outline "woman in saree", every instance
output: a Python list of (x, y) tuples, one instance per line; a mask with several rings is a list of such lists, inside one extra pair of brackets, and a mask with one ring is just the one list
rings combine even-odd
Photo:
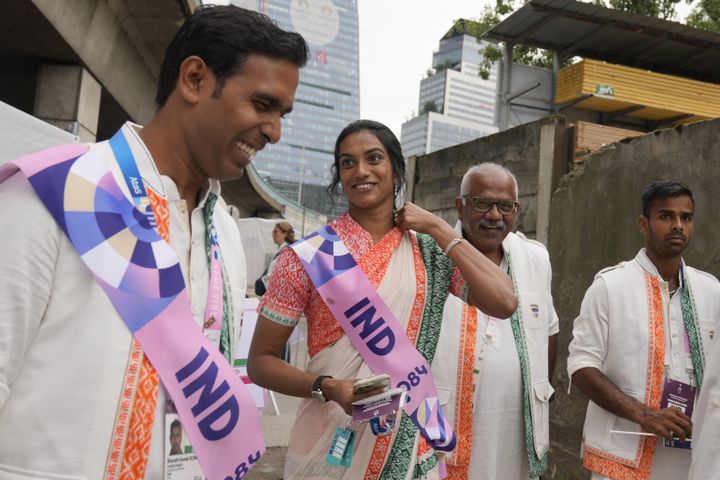
[[(497, 318), (508, 318), (518, 305), (511, 282), (504, 272), (456, 234), (445, 221), (409, 202), (402, 204), (397, 197), (406, 184), (405, 164), (399, 141), (386, 126), (374, 121), (360, 120), (346, 126), (335, 143), (332, 192), (340, 185), (349, 202), (349, 210), (330, 224), (419, 352), (431, 363), (435, 352), (445, 300), (450, 292)], [(287, 395), (305, 397), (298, 410), (285, 462), (284, 479), (385, 479), (440, 478), (438, 457), (406, 413), (399, 416), (388, 435), (376, 436), (366, 424), (353, 424), (355, 444), (351, 465), (345, 468), (330, 465), (325, 459), (337, 428), (347, 424), (353, 402), (379, 392), (353, 393), (353, 381), (385, 372), (372, 372), (317, 291), (295, 250), (287, 247), (278, 258), (268, 290), (259, 307), (260, 316), (251, 345), (248, 368), (250, 377), (256, 384)], [(302, 371), (282, 361), (279, 355), (302, 314), (307, 317), (308, 371)], [(321, 395), (310, 395), (313, 389), (318, 389)]]

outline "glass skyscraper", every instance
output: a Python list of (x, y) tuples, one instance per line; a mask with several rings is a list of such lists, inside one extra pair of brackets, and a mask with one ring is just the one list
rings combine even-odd
[(343, 204), (333, 207), (324, 190), (331, 180), (330, 168), (333, 163), (334, 143), (342, 128), (359, 117), (359, 64), (357, 0), (230, 0), (232, 4), (264, 13), (277, 22), (281, 28), (296, 31), (304, 37), (310, 49), (308, 63), (301, 71), (293, 112), (283, 121), (280, 143), (267, 146), (253, 161), (258, 172), (274, 187), (288, 198), (314, 210), (333, 216), (345, 210)]
[(401, 144), (406, 157), (425, 154), (462, 143), (497, 132), (495, 120), (495, 109), (497, 81), (496, 76), (497, 68), (494, 64), (486, 81), (478, 75), (479, 65), (482, 59), (480, 51), (482, 45), (467, 30), (473, 30), (474, 22), (462, 19), (457, 21), (440, 41), (439, 48), (433, 55), (433, 65), (434, 73), (421, 81), (418, 107), (419, 115), (404, 123), (401, 128)]

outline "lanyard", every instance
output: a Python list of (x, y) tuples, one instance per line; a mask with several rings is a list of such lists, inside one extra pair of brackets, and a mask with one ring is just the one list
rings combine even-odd
[(134, 203), (136, 207), (146, 218), (152, 227), (156, 228), (157, 224), (156, 219), (148, 198), (144, 183), (129, 145), (123, 134), (121, 129), (109, 141), (112, 150)]
[[(205, 315), (203, 325), (205, 334), (215, 345), (219, 347), (223, 315), (223, 283), (221, 257), (215, 225), (212, 220), (207, 227), (210, 231), (210, 277)], [(136, 161), (129, 145), (121, 129), (109, 141), (112, 150), (134, 203), (137, 209), (142, 213), (153, 228), (157, 228), (157, 221), (148, 197), (146, 188), (139, 171)]]
[(217, 235), (214, 222), (205, 228), (210, 228), (210, 277), (208, 293), (208, 298), (206, 304), (204, 327), (205, 334), (215, 345), (219, 346), (221, 339), (221, 329), (223, 321), (223, 280), (221, 258)]

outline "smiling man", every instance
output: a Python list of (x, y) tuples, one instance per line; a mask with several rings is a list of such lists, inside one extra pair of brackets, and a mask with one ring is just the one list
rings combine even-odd
[(448, 464), (448, 480), (472, 479), (477, 480), (524, 480), (541, 475), (546, 467), (546, 455), (549, 445), (549, 402), (553, 392), (550, 380), (554, 366), (559, 325), (551, 294), (551, 270), (548, 253), (543, 245), (511, 231), (519, 212), (517, 180), (508, 169), (493, 163), (483, 163), (469, 169), (461, 181), (461, 194), (456, 200), (458, 227), (466, 240), (511, 276), (520, 306), (509, 319), (498, 319), (449, 297), (445, 305), (440, 338), (432, 369), (437, 381), (443, 407), (452, 420), (458, 436), (458, 444)]
[[(237, 343), (246, 285), (245, 261), (237, 227), (220, 196), (220, 181), (240, 177), (256, 152), (280, 139), (282, 117), (292, 110), (299, 73), (307, 58), (307, 45), (300, 35), (279, 29), (268, 17), (232, 6), (198, 7), (181, 27), (167, 49), (161, 69), (157, 95), (158, 113), (143, 127), (127, 122), (110, 140), (89, 146), (63, 146), (19, 159), (0, 170), (0, 199), (4, 212), (0, 217), (0, 386), (0, 477), (17, 479), (80, 478), (170, 478), (180, 469), (186, 474), (199, 468), (176, 458), (165, 458), (167, 441), (180, 439), (178, 415), (207, 478), (223, 478), (240, 476), (261, 455), (263, 442), (254, 404), (246, 409), (248, 396), (228, 363)], [(201, 452), (217, 452), (213, 461), (203, 463)], [(189, 369), (179, 369), (194, 357), (199, 360)], [(229, 454), (217, 453), (221, 445), (229, 445)], [(177, 384), (187, 377), (189, 383), (181, 391)], [(205, 373), (189, 377), (200, 366)]]
[(592, 479), (651, 479), (655, 480), (687, 478), (691, 459), (689, 438), (693, 430), (692, 409), (702, 384), (706, 349), (720, 314), (720, 285), (714, 276), (685, 265), (682, 256), (693, 233), (694, 223), (694, 202), (692, 193), (684, 184), (671, 180), (659, 180), (646, 185), (642, 197), (642, 212), (638, 221), (645, 245), (634, 259), (600, 271), (585, 295), (579, 316), (575, 320), (567, 367), (572, 383), (590, 398), (585, 422), (583, 440), (583, 465), (592, 472)]

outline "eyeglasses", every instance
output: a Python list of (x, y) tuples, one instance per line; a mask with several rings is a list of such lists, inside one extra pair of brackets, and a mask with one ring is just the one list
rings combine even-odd
[(510, 215), (516, 212), (518, 206), (518, 202), (506, 201), (496, 201), (479, 197), (462, 196), (462, 197), (471, 201), (475, 210), (480, 213), (487, 213), (491, 211), (496, 204), (498, 212), (502, 215)]

